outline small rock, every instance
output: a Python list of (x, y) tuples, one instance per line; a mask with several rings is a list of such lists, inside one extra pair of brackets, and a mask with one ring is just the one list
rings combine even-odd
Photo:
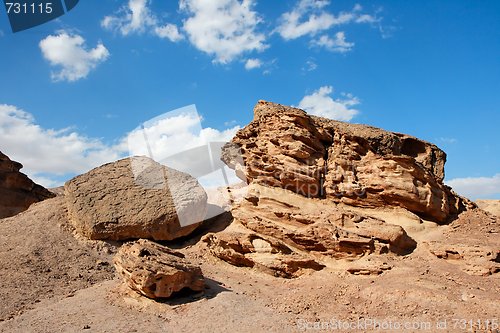
[(120, 249), (113, 259), (114, 264), (118, 273), (122, 276), (125, 283), (133, 290), (146, 297), (154, 299), (171, 297), (174, 292), (178, 292), (184, 288), (188, 288), (194, 291), (203, 291), (205, 287), (204, 277), (199, 267), (190, 264), (184, 259), (184, 255), (168, 248), (147, 240), (142, 239), (137, 241), (125, 244)]

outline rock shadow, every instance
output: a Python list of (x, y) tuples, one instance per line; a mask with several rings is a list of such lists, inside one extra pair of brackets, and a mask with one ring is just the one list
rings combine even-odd
[[(193, 231), (190, 235), (182, 237), (172, 241), (156, 241), (159, 243), (173, 249), (181, 249), (186, 247), (191, 246), (199, 242), (203, 236), (209, 233), (215, 233), (220, 232), (226, 229), (231, 223), (233, 219), (231, 212), (226, 211), (222, 211), (220, 214), (209, 219), (203, 221), (199, 227)], [(221, 209), (217, 206), (213, 205), (208, 205), (213, 207), (209, 207), (209, 209)]]
[(218, 295), (223, 292), (232, 292), (232, 290), (225, 288), (222, 283), (212, 279), (205, 277), (205, 290), (201, 292), (193, 291), (188, 288), (184, 288), (178, 292), (174, 292), (170, 298), (161, 300), (157, 300), (157, 302), (170, 305), (170, 306), (181, 305), (195, 302), (204, 299), (210, 299), (214, 298)]
[(395, 254), (403, 256), (411, 254), (416, 249), (418, 244), (417, 241), (408, 235), (405, 235), (407, 236), (403, 238), (398, 242), (391, 244), (389, 244), (389, 250)]

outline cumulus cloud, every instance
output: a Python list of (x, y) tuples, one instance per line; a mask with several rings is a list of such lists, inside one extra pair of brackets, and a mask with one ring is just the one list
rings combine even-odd
[[(306, 36), (313, 37), (319, 33), (326, 31), (334, 27), (352, 23), (374, 23), (379, 21), (378, 17), (367, 14), (361, 13), (362, 7), (357, 3), (352, 10), (347, 12), (341, 12), (336, 15), (326, 10), (326, 8), (330, 3), (330, 1), (324, 0), (299, 0), (292, 10), (281, 15), (279, 25), (276, 30), (284, 40), (291, 40)], [(325, 35), (316, 41), (327, 45), (341, 42), (337, 37), (334, 41)]]
[[(51, 129), (45, 129), (38, 125), (31, 114), (11, 105), (0, 104), (0, 139), (2, 151), (10, 157), (20, 162), (24, 165), (23, 171), (32, 176), (40, 176), (46, 174), (54, 176), (62, 176), (66, 174), (85, 172), (93, 167), (117, 158), (121, 155), (114, 147), (106, 145), (98, 139), (93, 139), (80, 134), (73, 129), (69, 128), (57, 130)], [(44, 179), (49, 179), (46, 175)]]
[[(169, 156), (210, 142), (221, 141), (229, 141), (240, 127), (235, 126), (221, 130), (210, 128), (201, 128), (199, 116), (195, 113), (189, 112), (179, 112), (173, 116), (169, 114), (147, 122), (140, 127), (117, 139), (114, 144), (108, 144), (99, 139), (88, 137), (79, 133), (74, 129), (69, 128), (57, 130), (41, 128), (31, 114), (11, 105), (0, 104), (0, 138), (2, 152), (24, 165), (23, 172), (41, 184), (50, 187), (59, 185), (73, 175), (80, 174), (100, 165), (131, 155), (144, 155), (153, 157), (157, 161)], [(144, 137), (149, 138), (146, 143)]]
[(202, 128), (201, 123), (202, 119), (198, 114), (194, 105), (191, 105), (184, 108), (166, 113), (158, 117), (149, 120), (134, 130), (128, 133), (122, 140), (122, 149), (127, 149), (130, 155), (145, 155), (150, 156), (159, 161), (167, 157), (211, 142), (220, 141), (229, 141), (234, 135), (240, 126), (234, 126), (221, 131), (213, 128)]
[(258, 59), (252, 58), (253, 59), (248, 59), (245, 63), (245, 69), (250, 70), (254, 69), (259, 68), (262, 66), (262, 62)]
[(79, 35), (62, 31), (55, 35), (51, 35), (40, 41), (39, 46), (45, 59), (49, 61), (50, 64), (58, 69), (52, 72), (52, 79), (55, 81), (75, 81), (87, 77), (91, 70), (95, 69), (99, 64), (107, 60), (110, 54), (106, 47), (100, 41), (94, 49), (88, 49), (85, 45), (85, 39)]
[(326, 35), (322, 35), (319, 39), (315, 39), (311, 41), (311, 45), (319, 47), (323, 47), (333, 52), (341, 53), (345, 53), (351, 51), (354, 46), (354, 42), (347, 42), (345, 38), (345, 33), (342, 31), (336, 33), (333, 39)]
[(264, 34), (257, 31), (258, 26), (262, 21), (256, 11), (252, 10), (254, 3), (252, 0), (215, 0), (211, 1), (201, 0), (180, 0), (180, 9), (190, 16), (184, 21), (183, 27), (187, 34), (191, 43), (199, 50), (208, 54), (214, 57), (214, 62), (225, 64), (232, 61), (239, 56), (244, 53), (255, 51), (262, 51), (268, 47), (265, 43), (266, 37)]
[[(380, 24), (381, 18), (371, 14), (364, 13), (361, 5), (357, 4), (350, 10), (337, 13), (331, 12), (328, 8), (330, 0), (298, 0), (290, 11), (283, 13), (280, 17), (276, 28), (270, 31), (266, 27), (262, 18), (254, 8), (256, 0), (179, 0), (179, 16), (183, 16), (179, 25), (171, 23), (163, 23), (150, 9), (152, 0), (129, 0), (115, 14), (106, 16), (101, 22), (103, 28), (119, 32), (124, 36), (134, 33), (142, 33), (147, 32), (173, 42), (177, 42), (185, 39), (198, 50), (207, 54), (212, 57), (214, 63), (227, 64), (242, 57), (242, 55), (263, 51), (269, 47), (266, 34), (277, 32), (284, 40), (292, 40), (305, 36), (309, 37), (311, 46), (323, 47), (334, 52), (344, 53), (349, 51), (354, 47), (354, 43), (346, 41), (344, 32), (331, 32), (333, 28), (348, 24)], [(252, 60), (247, 60), (245, 69), (251, 69)]]
[(311, 94), (303, 97), (298, 106), (299, 108), (304, 110), (310, 114), (314, 115), (342, 121), (349, 121), (360, 112), (352, 107), (360, 103), (357, 98), (350, 94), (343, 94), (344, 99), (334, 99), (330, 96), (333, 92), (333, 86), (322, 86)]
[(450, 186), (458, 193), (473, 200), (478, 199), (485, 199), (500, 196), (500, 174), (497, 174), (491, 177), (475, 177), (459, 178), (451, 179), (445, 183)]

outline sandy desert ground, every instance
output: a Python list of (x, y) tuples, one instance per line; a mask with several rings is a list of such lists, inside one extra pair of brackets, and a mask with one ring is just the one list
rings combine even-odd
[[(0, 220), (1, 297), (0, 332), (244, 332), (267, 331), (333, 331), (340, 325), (362, 325), (340, 331), (369, 331), (378, 327), (383, 331), (436, 332), (440, 324), (443, 332), (493, 332), (500, 314), (500, 273), (475, 275), (474, 269), (480, 269), (483, 262), (456, 258), (441, 259), (431, 254), (425, 242), (419, 242), (412, 254), (402, 257), (390, 254), (366, 257), (356, 262), (339, 260), (325, 269), (293, 279), (278, 278), (249, 268), (234, 267), (210, 255), (204, 242), (200, 241), (202, 234), (227, 227), (229, 216), (225, 215), (205, 226), (189, 239), (167, 244), (184, 252), (191, 261), (200, 265), (207, 280), (206, 291), (200, 294), (186, 293), (166, 302), (153, 301), (128, 290), (115, 275), (111, 259), (119, 243), (86, 240), (76, 235), (65, 217), (65, 205), (62, 195), (36, 204), (18, 216)], [(442, 226), (426, 223), (419, 228), (407, 228), (408, 233), (417, 240), (466, 245), (498, 245), (499, 219), (480, 210), (464, 213), (450, 225)], [(384, 266), (391, 268), (378, 275), (353, 275), (346, 271), (352, 265), (367, 269)], [(394, 210), (382, 213), (397, 215)], [(403, 331), (399, 325), (409, 325)]]

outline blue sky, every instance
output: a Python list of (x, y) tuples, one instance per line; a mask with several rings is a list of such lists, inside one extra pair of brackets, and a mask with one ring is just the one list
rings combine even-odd
[(474, 198), (500, 198), (500, 152), (498, 141), (500, 94), (500, 1), (358, 1), (297, 0), (293, 1), (183, 0), (179, 1), (143, 0), (119, 1), (81, 1), (73, 10), (56, 20), (13, 35), (4, 11), (0, 12), (0, 150), (25, 165), (24, 171), (36, 180), (48, 186), (56, 185), (76, 174), (123, 155), (121, 144), (125, 135), (141, 123), (168, 111), (194, 103), (203, 118), (202, 126), (210, 130), (211, 138), (226, 139), (252, 119), (252, 108), (259, 99), (307, 108), (307, 112), (410, 134), (434, 143), (447, 152), (446, 180), (460, 192)]

